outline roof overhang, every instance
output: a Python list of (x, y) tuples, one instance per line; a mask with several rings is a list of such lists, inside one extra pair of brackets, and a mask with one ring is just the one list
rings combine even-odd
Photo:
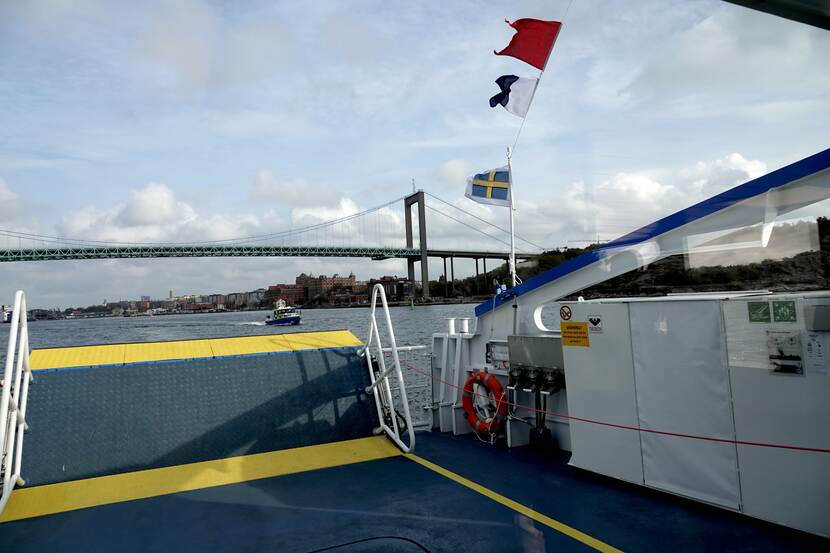
[(725, 0), (725, 1), (742, 6), (824, 29), (830, 31), (830, 3), (826, 0)]

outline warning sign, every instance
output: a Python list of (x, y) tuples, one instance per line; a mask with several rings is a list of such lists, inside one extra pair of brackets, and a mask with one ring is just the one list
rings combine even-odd
[(561, 319), (566, 320), (566, 321), (571, 319), (572, 313), (571, 309), (569, 306), (565, 305), (560, 308), (560, 315)]
[(570, 346), (589, 347), (588, 322), (561, 322), (560, 327), (563, 346)]

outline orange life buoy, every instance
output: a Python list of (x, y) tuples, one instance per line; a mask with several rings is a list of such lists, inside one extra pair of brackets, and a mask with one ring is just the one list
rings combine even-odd
[[(495, 375), (482, 371), (475, 371), (467, 380), (463, 389), (463, 396), (462, 401), (467, 420), (471, 427), (477, 432), (486, 432), (495, 434), (499, 432), (508, 413), (508, 407), (504, 395), (503, 387)], [(496, 401), (496, 411), (495, 415), (486, 419), (481, 419), (474, 406), (473, 399), (474, 387), (475, 383), (484, 388), (488, 391), (488, 396), (492, 394)]]

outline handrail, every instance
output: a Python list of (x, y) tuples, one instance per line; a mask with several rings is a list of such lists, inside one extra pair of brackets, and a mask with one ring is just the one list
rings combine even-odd
[[(371, 385), (366, 388), (366, 392), (373, 394), (378, 414), (380, 427), (403, 452), (411, 452), (415, 446), (415, 436), (398, 352), (400, 348), (396, 344), (393, 327), (384, 288), (379, 282), (373, 287), (368, 335), (363, 352), (370, 375)], [(402, 441), (389, 382), (389, 375), (394, 372), (397, 377), (399, 386), (400, 399), (403, 405), (404, 417), (409, 437), (408, 445)], [(390, 347), (384, 348), (381, 341), (376, 318), (377, 297), (380, 296), (386, 323)], [(372, 349), (373, 343), (377, 349), (375, 357), (380, 368), (380, 372), (376, 376), (372, 361)], [(383, 353), (390, 350), (393, 358), (393, 364), (387, 368)], [(384, 411), (389, 412), (392, 428), (384, 420)]]
[(28, 427), (25, 418), (29, 385), (32, 378), (29, 362), (29, 352), (26, 301), (24, 291), (18, 291), (15, 296), (14, 307), (11, 322), (6, 360), (0, 395), (0, 448), (0, 492), (0, 513), (2, 513), (14, 486), (24, 486), (26, 481), (21, 477), (22, 450), (24, 434)]

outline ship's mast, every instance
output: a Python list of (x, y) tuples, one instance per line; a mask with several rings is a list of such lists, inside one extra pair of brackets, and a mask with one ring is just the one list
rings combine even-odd
[(510, 204), (509, 209), (510, 235), (510, 257), (508, 262), (511, 276), (511, 287), (517, 286), (515, 252), (515, 244), (514, 213), (515, 209), (511, 159), (512, 155), (512, 149), (508, 145), (507, 150), (508, 174)]

